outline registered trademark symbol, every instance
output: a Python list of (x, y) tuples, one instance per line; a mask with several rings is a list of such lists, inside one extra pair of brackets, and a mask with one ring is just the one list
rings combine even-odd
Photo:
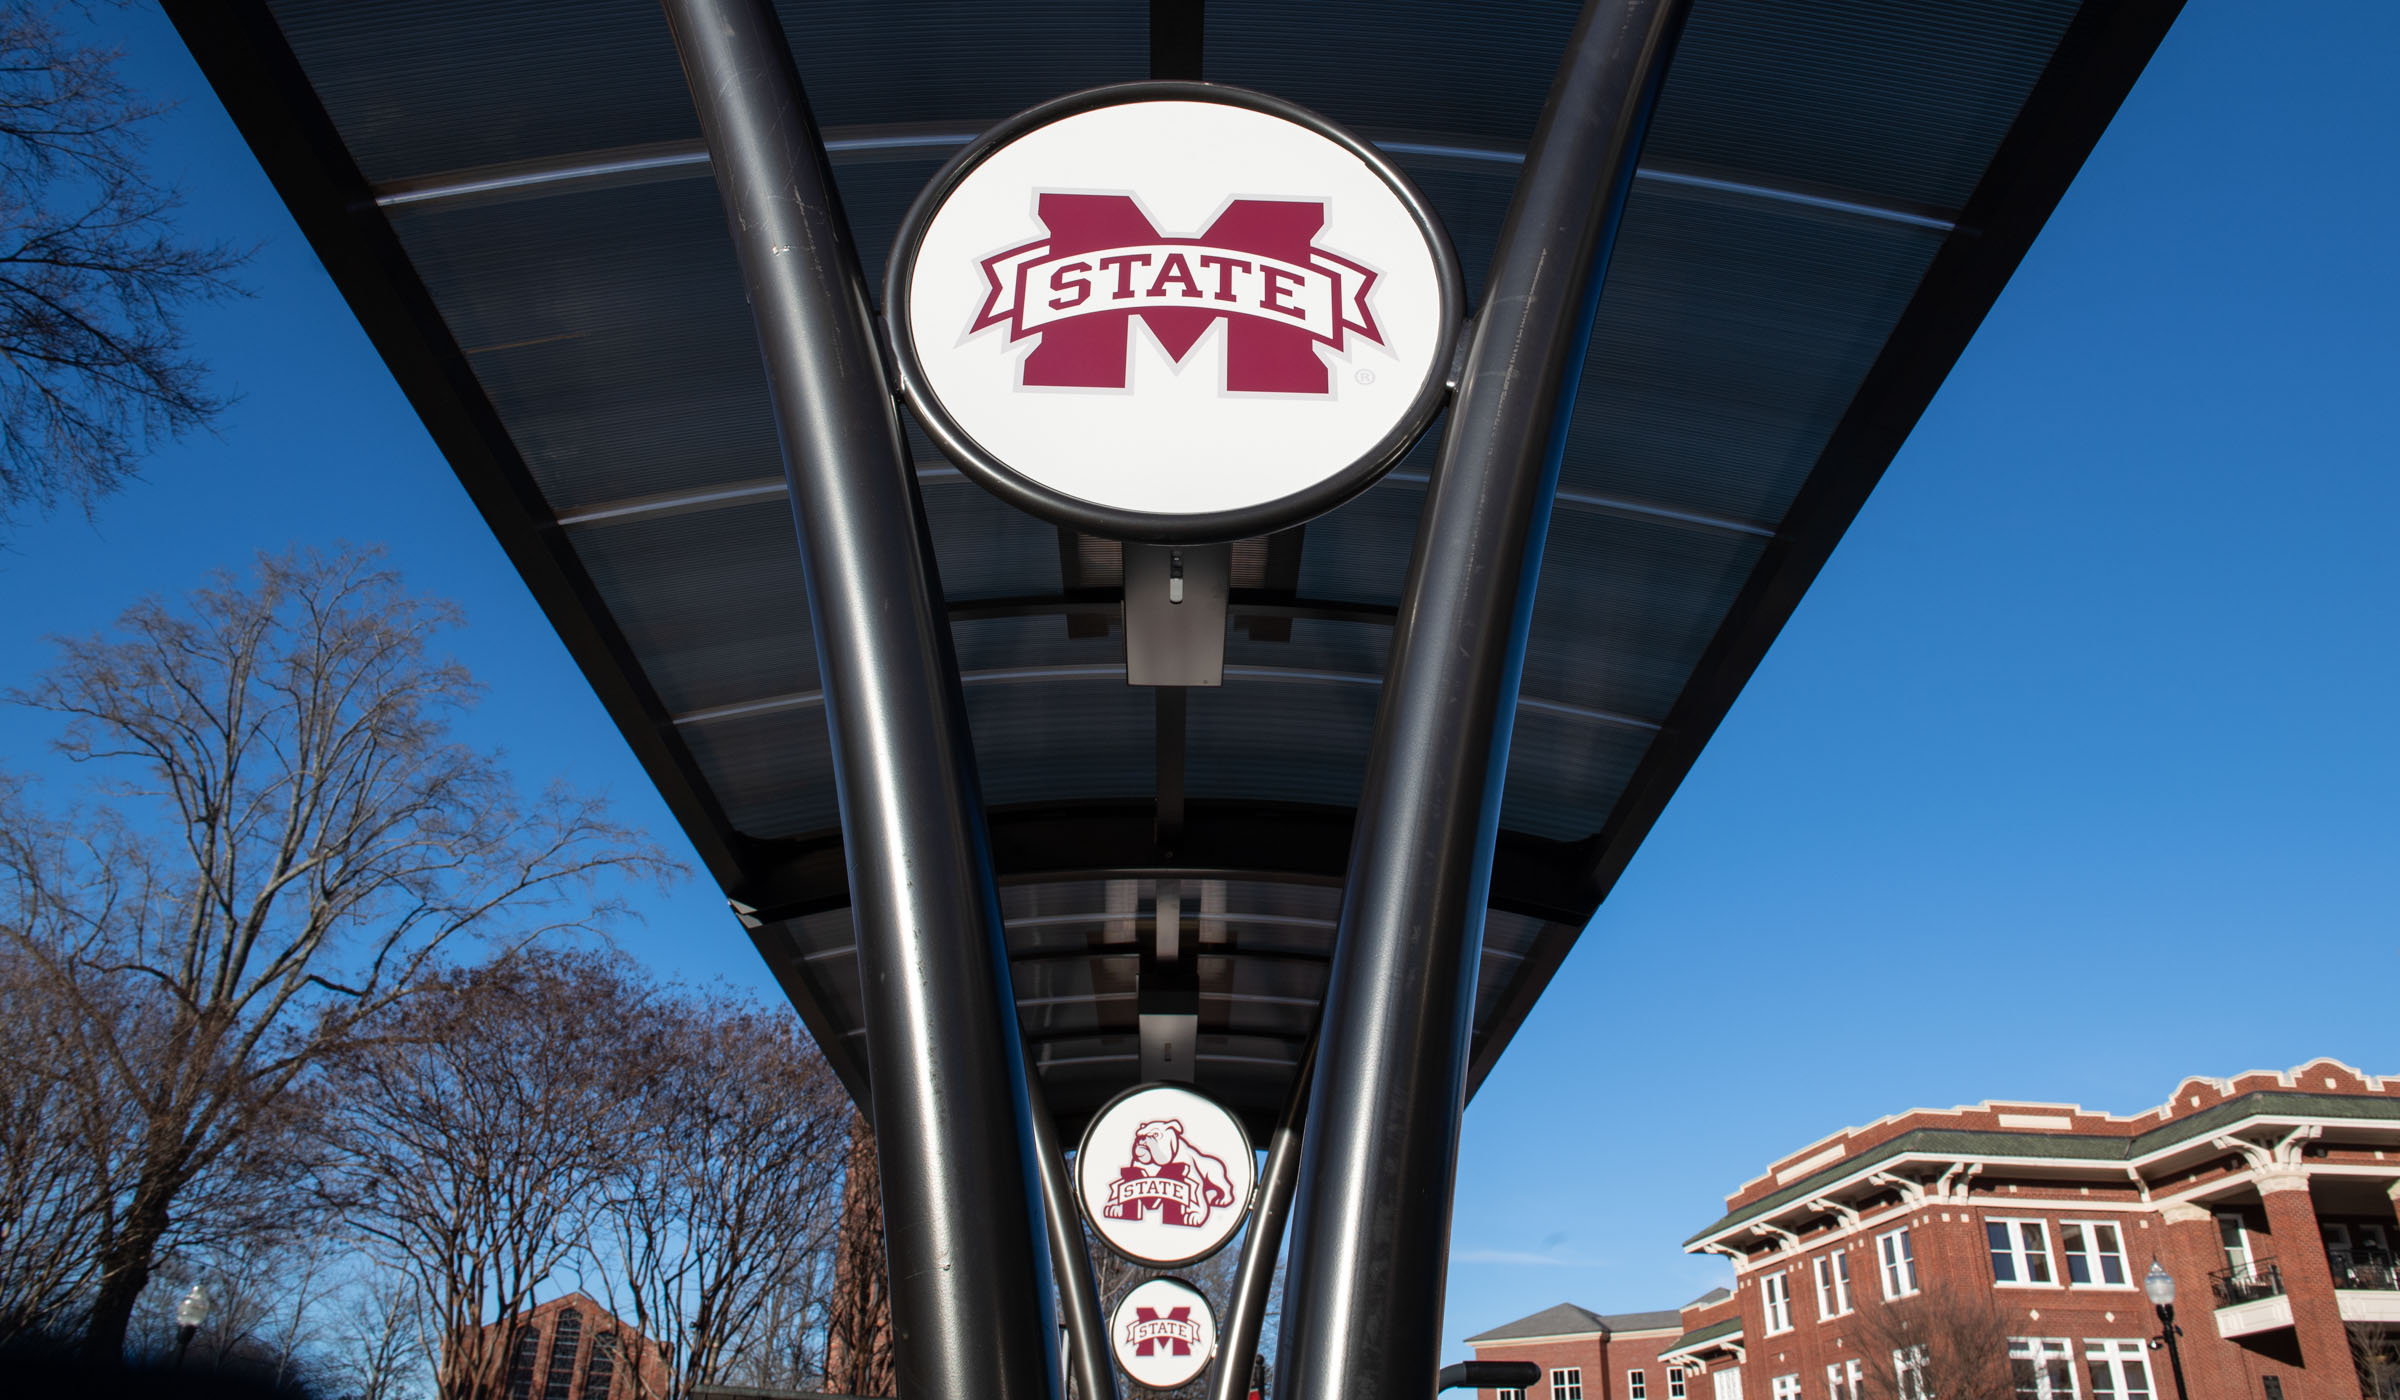
[(1362, 385), (1374, 383), (1375, 377), (1373, 371), (1365, 369), (1361, 369), (1356, 372), (1356, 382)]

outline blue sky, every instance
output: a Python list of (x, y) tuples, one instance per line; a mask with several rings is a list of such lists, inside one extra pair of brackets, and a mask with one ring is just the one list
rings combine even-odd
[[(2333, 1057), (2400, 1074), (2400, 919), (2396, 919), (2395, 571), (2395, 324), (2392, 55), (2400, 52), (2400, 9), (2368, 0), (2275, 8), (2193, 0), (1996, 310), (1467, 1118), (1445, 1342), (1565, 1299), (1607, 1312), (1673, 1306), (1721, 1280), (1721, 1266), (1678, 1251), (1734, 1187), (1801, 1143), (1909, 1107), (2019, 1097), (2130, 1111), (2158, 1103), (2180, 1078)], [(141, 482), (85, 519), (71, 512), (18, 530), (0, 557), (0, 684), (18, 684), (43, 663), (43, 635), (99, 628), (143, 591), (183, 591), (210, 569), (296, 542), (384, 541), (417, 587), (463, 600), (472, 620), (454, 648), (491, 689), (471, 731), (533, 774), (609, 789), (625, 815), (672, 840), (675, 828), (162, 19), (142, 7), (112, 13), (135, 85), (185, 102), (155, 135), (156, 162), (187, 189), (193, 231), (258, 246), (249, 298), (196, 316), (199, 345), (242, 400), (218, 433), (158, 453)], [(712, 889), (700, 880), (637, 895), (648, 918), (622, 941), (662, 971), (773, 991)], [(0, 709), (0, 759), (42, 771), (40, 724)]]

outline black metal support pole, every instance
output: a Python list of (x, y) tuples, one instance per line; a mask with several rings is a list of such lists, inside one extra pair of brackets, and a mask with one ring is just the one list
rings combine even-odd
[(1525, 638), (1567, 423), (1604, 271), (1652, 103), (1683, 13), (1683, 0), (1590, 0), (1570, 39), (1503, 230), (1425, 506), (1397, 622), (1355, 833), (1301, 1161), (1277, 1378), (1280, 1400), (1426, 1396), (1436, 1375), (1457, 1143), (1481, 936)]
[(1312, 1038), (1297, 1064), (1293, 1087), (1271, 1138), (1264, 1171), (1256, 1187), (1255, 1204), (1246, 1229), (1226, 1320), (1219, 1333), (1219, 1350), (1209, 1400), (1244, 1400), (1270, 1297), (1274, 1272), (1298, 1175), (1300, 1152), (1316, 1062), (1316, 1041)]
[(1035, 1151), (1038, 1158), (1050, 1247), (1068, 1335), (1069, 1361), (1078, 1400), (1117, 1400), (1114, 1369), (1100, 1295), (1064, 1154), (1047, 1106), (1039, 1071), (1028, 1065), (1026, 1078)]
[(899, 1393), (948, 1400), (1033, 1400), (1055, 1394), (1057, 1339), (1023, 1062), (971, 742), (937, 575), (864, 280), (796, 67), (769, 0), (663, 0), (726, 207), (765, 361), (797, 524), (833, 751), (858, 948), (887, 1237)]
[(2181, 1330), (2174, 1321), (2174, 1307), (2170, 1304), (2153, 1304), (2162, 1325), (2162, 1337), (2169, 1356), (2172, 1375), (2175, 1382), (2177, 1400), (2188, 1400), (2184, 1372), (2180, 1358), (2178, 1339)]

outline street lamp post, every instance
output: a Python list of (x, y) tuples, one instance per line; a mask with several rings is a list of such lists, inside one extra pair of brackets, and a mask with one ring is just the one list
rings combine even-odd
[(2167, 1351), (2176, 1388), (2177, 1400), (2189, 1400), (2177, 1339), (2182, 1331), (2174, 1322), (2174, 1302), (2176, 1283), (2155, 1257), (2143, 1279), (2143, 1287), (2162, 1325), (2160, 1340)]
[(198, 1328), (205, 1323), (210, 1311), (211, 1299), (203, 1286), (196, 1282), (178, 1304), (175, 1313), (178, 1340), (176, 1368), (181, 1369), (188, 1348)]

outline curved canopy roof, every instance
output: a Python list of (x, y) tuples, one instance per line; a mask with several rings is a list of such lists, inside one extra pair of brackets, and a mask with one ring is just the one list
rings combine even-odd
[[(804, 589), (756, 339), (678, 59), (653, 0), (175, 0), (168, 8), (331, 272), (805, 1018), (856, 1093), (865, 1080), (836, 802)], [(1660, 103), (1601, 302), (1532, 620), (1473, 1028), (1473, 1078), (1481, 1081), (1628, 860), (1988, 308), (2172, 18), (2175, 0), (1697, 0)], [(1200, 945), (1198, 1080), (1262, 1124), (1272, 1116), (1317, 1013), (1381, 674), (1435, 438), (1364, 496), (1298, 530), (1237, 546), (1224, 687), (1190, 692), (1182, 718), (1124, 677), (1120, 549), (1023, 516), (961, 477), (911, 428), (987, 795), (1023, 1028), (1055, 1109), (1069, 1127), (1136, 1076), (1139, 956), (1163, 892)], [(874, 5), (787, 0), (782, 10), (872, 282), (910, 200), (949, 154), (991, 123), (1070, 89), (1153, 76), (1202, 76), (1296, 100), (1380, 143), (1430, 196), (1478, 289), (1576, 5), (1425, 0), (1025, 0)]]

